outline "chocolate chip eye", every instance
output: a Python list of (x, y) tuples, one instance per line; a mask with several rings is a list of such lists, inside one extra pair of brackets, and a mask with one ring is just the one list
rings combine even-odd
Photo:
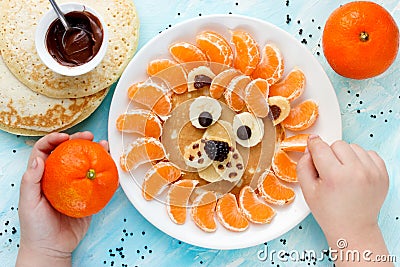
[(206, 111), (205, 111), (200, 114), (198, 119), (199, 123), (202, 127), (207, 127), (211, 125), (213, 121), (213, 119), (211, 113), (210, 113)]
[(246, 125), (244, 125), (240, 126), (237, 130), (237, 137), (242, 140), (247, 140), (251, 138), (252, 132), (250, 128)]

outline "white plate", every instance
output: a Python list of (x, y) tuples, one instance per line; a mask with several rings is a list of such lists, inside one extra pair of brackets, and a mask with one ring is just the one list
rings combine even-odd
[[(319, 105), (319, 118), (313, 127), (307, 130), (308, 133), (317, 133), (326, 141), (331, 142), (341, 138), (341, 119), (339, 107), (334, 90), (326, 74), (321, 66), (311, 53), (291, 35), (277, 27), (264, 21), (242, 16), (230, 15), (214, 15), (201, 17), (186, 21), (160, 34), (146, 44), (135, 56), (125, 70), (117, 85), (111, 105), (109, 117), (109, 139), (112, 157), (118, 163), (125, 145), (136, 138), (137, 136), (122, 135), (115, 127), (116, 118), (127, 110), (129, 103), (127, 96), (127, 89), (133, 83), (147, 79), (146, 66), (152, 60), (158, 58), (170, 58), (168, 51), (169, 45), (180, 40), (195, 43), (195, 34), (205, 30), (213, 30), (223, 35), (229, 40), (229, 30), (240, 28), (250, 33), (258, 42), (261, 48), (267, 43), (274, 43), (282, 52), (285, 64), (285, 76), (293, 67), (298, 66), (306, 75), (306, 89), (301, 99), (313, 98)], [(290, 230), (305, 218), (309, 213), (309, 208), (305, 202), (299, 186), (295, 185), (296, 197), (293, 203), (284, 208), (277, 208), (277, 214), (270, 224), (262, 225), (251, 224), (246, 231), (239, 233), (227, 231), (219, 223), (216, 233), (206, 233), (199, 229), (191, 220), (189, 215), (184, 225), (178, 225), (172, 222), (169, 218), (164, 204), (158, 201), (145, 201), (141, 193), (141, 185), (135, 181), (143, 179), (146, 166), (135, 172), (135, 179), (119, 168), (120, 178), (120, 183), (127, 196), (134, 206), (146, 219), (160, 230), (173, 237), (187, 243), (203, 247), (217, 249), (237, 249), (256, 245), (276, 238)]]

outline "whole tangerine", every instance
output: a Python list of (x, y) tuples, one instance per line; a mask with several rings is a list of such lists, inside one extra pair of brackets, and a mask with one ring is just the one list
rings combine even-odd
[(375, 3), (367, 1), (354, 1), (346, 4), (336, 9), (329, 17), (324, 28), (322, 40), (324, 54), (328, 62), (335, 72), (347, 78), (360, 79), (370, 78), (381, 74), (388, 69), (396, 58), (399, 46), (399, 30), (393, 18), (388, 11), (381, 6)]
[(51, 153), (45, 162), (45, 168), (42, 180), (42, 189), (45, 196), (52, 206), (60, 212), (71, 217), (79, 218), (89, 216), (96, 213), (106, 206), (112, 197), (118, 186), (118, 173), (116, 165), (112, 158), (100, 144), (88, 140), (78, 139), (64, 141)]

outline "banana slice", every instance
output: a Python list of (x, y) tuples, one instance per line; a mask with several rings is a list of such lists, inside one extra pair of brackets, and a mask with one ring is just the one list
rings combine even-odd
[(231, 182), (235, 182), (239, 181), (242, 177), (244, 173), (245, 169), (245, 167), (243, 159), (238, 150), (232, 147), (227, 158), (224, 162), (218, 162), (214, 161), (212, 166), (216, 169), (215, 170), (220, 177), (220, 179), (226, 180)]
[(204, 96), (200, 96), (193, 101), (190, 106), (189, 111), (189, 117), (191, 122), (193, 126), (200, 129), (204, 129), (212, 125), (217, 122), (221, 115), (222, 109), (220, 103), (216, 100), (212, 98)]
[(200, 66), (191, 70), (188, 74), (188, 92), (194, 91), (202, 88), (206, 86), (210, 86), (212, 81), (215, 76), (215, 75), (209, 67), (204, 66)]
[(258, 144), (262, 139), (264, 135), (264, 124), (262, 119), (256, 117), (252, 114), (248, 112), (243, 112), (234, 116), (233, 123), (233, 130), (236, 138), (236, 142), (244, 147), (252, 147)]
[(212, 164), (212, 160), (208, 157), (204, 149), (205, 145), (205, 141), (204, 139), (200, 139), (198, 140), (193, 142), (185, 148), (184, 153), (184, 160), (187, 166), (192, 167), (198, 169), (204, 169), (211, 165)]
[(270, 107), (270, 112), (272, 116), (274, 126), (280, 123), (281, 122), (289, 115), (290, 111), (290, 103), (287, 98), (280, 96), (273, 96), (268, 98), (268, 103)]
[(211, 165), (205, 169), (198, 172), (199, 176), (206, 181), (211, 183), (220, 181), (223, 179), (222, 175), (221, 175), (216, 171), (214, 166), (212, 165)]

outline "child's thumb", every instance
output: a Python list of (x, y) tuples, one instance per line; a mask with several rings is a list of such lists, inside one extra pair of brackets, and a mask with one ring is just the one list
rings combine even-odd
[(20, 202), (28, 204), (28, 203), (32, 204), (36, 203), (40, 200), (41, 196), (41, 181), (44, 171), (44, 162), (42, 158), (36, 157), (28, 167), (22, 178), (21, 182), (20, 191)]

